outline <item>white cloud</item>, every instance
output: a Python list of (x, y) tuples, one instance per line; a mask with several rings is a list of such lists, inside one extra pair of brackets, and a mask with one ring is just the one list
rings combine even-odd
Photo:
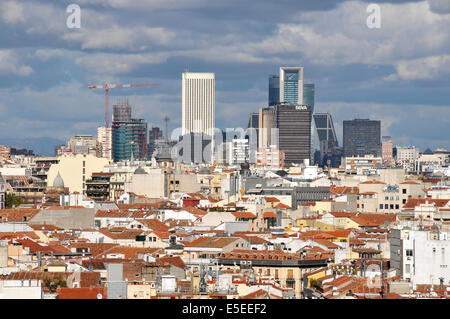
[(31, 74), (34, 72), (32, 67), (25, 65), (20, 62), (18, 57), (16, 53), (12, 50), (0, 50), (0, 75), (13, 75), (26, 76)]
[(81, 28), (79, 32), (66, 32), (61, 38), (69, 42), (80, 42), (82, 49), (120, 49), (130, 51), (142, 51), (150, 49), (152, 45), (165, 45), (171, 43), (175, 37), (175, 33), (160, 27), (150, 28), (152, 27), (129, 27), (127, 28), (115, 25), (102, 29), (94, 30), (91, 28)]
[[(160, 9), (167, 10), (172, 10), (192, 8), (202, 7), (207, 5), (209, 6), (215, 1), (211, 0), (181, 0), (183, 1), (175, 0), (141, 0), (137, 1), (121, 0), (78, 0), (78, 4), (99, 5), (119, 9), (139, 9), (156, 10)], [(221, 1), (216, 1), (216, 4), (221, 4)]]
[(165, 61), (170, 54), (162, 52), (153, 54), (152, 53), (140, 54), (124, 54), (102, 53), (98, 53), (86, 54), (75, 59), (76, 63), (91, 72), (108, 75), (124, 74), (136, 70), (140, 65), (147, 64), (157, 64)]
[(448, 0), (428, 0), (428, 1), (430, 4), (430, 6), (433, 11), (445, 13), (450, 13), (450, 1)]
[(2, 3), (0, 3), (0, 18), (8, 24), (15, 24), (19, 22), (23, 22), (25, 19), (24, 13), (24, 9), (22, 5), (14, 1), (6, 1)]
[(65, 56), (63, 55), (68, 53), (64, 51), (66, 50), (58, 49), (39, 49), (35, 52), (34, 56), (38, 58), (43, 61), (46, 61), (53, 58), (60, 57)]
[(443, 55), (439, 56), (434, 56), (410, 60), (399, 61), (395, 65), (397, 72), (396, 74), (392, 74), (384, 79), (388, 81), (401, 79), (403, 80), (432, 79), (444, 75), (450, 75), (450, 55)]

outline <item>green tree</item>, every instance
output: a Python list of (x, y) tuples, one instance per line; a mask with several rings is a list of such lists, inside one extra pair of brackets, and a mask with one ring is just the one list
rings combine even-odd
[(11, 193), (10, 193), (6, 195), (6, 208), (11, 208), (19, 206), (21, 203), (22, 205), (22, 199), (19, 197)]

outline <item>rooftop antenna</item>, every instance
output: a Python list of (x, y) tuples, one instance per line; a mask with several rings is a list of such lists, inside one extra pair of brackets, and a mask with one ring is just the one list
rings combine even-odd
[(168, 127), (169, 117), (167, 115), (164, 117), (165, 125), (165, 137), (166, 141), (170, 140), (168, 138)]

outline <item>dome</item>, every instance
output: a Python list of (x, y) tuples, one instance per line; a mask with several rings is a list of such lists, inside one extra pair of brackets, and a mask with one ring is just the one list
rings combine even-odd
[(60, 175), (59, 171), (56, 177), (53, 182), (53, 187), (57, 187), (61, 188), (64, 187), (64, 182), (61, 176)]
[(145, 170), (142, 168), (141, 167), (137, 168), (134, 172), (134, 174), (147, 174)]

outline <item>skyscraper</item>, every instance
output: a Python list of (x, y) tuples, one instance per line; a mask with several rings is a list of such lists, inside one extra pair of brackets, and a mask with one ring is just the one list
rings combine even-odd
[(289, 167), (293, 164), (301, 164), (306, 159), (310, 160), (311, 126), (311, 111), (309, 105), (291, 104), (279, 104), (275, 106), (276, 114), (276, 126), (278, 130), (278, 141), (279, 149), (285, 153), (285, 166)]
[(303, 88), (303, 104), (305, 105), (309, 105), (311, 108), (311, 114), (314, 114), (315, 98), (315, 87), (314, 83), (304, 83)]
[(183, 135), (191, 133), (205, 133), (212, 136), (215, 125), (215, 73), (194, 73), (186, 72), (182, 74), (182, 133)]
[(286, 103), (302, 105), (304, 104), (303, 97), (303, 67), (280, 67), (280, 74), (279, 78), (280, 82), (279, 89), (279, 95), (280, 103)]
[(313, 115), (314, 122), (320, 145), (324, 144), (326, 149), (331, 149), (338, 146), (338, 142), (334, 127), (334, 126), (331, 114), (327, 113), (318, 113)]
[(155, 150), (155, 141), (162, 138), (163, 136), (162, 132), (160, 128), (161, 127), (152, 127), (150, 131), (149, 129), (149, 137), (148, 142), (149, 140), (148, 149), (149, 157), (147, 158), (151, 158), (153, 153)]
[[(311, 108), (311, 112), (312, 116), (314, 114), (315, 100), (315, 85), (312, 83), (304, 83), (303, 86), (303, 102), (305, 105), (309, 105)], [(311, 128), (311, 161), (313, 161), (315, 148), (314, 145), (315, 145), (314, 138), (315, 134), (314, 133), (314, 122), (312, 119)]]
[(343, 121), (343, 141), (344, 155), (345, 157), (358, 156), (363, 156), (371, 154), (377, 157), (381, 156), (381, 123), (379, 120), (359, 119)]
[(262, 147), (265, 148), (271, 145), (276, 145), (278, 142), (276, 135), (276, 131), (274, 130), (276, 127), (276, 109), (273, 107), (266, 108), (259, 108), (259, 116), (258, 123), (259, 127), (258, 132), (258, 147)]
[(280, 101), (280, 79), (279, 75), (269, 75), (269, 80), (268, 101), (268, 105), (270, 106), (278, 104)]
[(148, 132), (147, 123), (142, 119), (135, 119), (131, 118), (131, 107), (126, 100), (126, 102), (121, 102), (114, 105), (114, 111), (112, 127), (112, 156), (114, 161), (130, 160), (131, 159), (143, 160), (147, 158), (148, 154), (147, 149), (147, 130)]
[(320, 147), (320, 154), (318, 159), (318, 163), (320, 166), (325, 165), (333, 167), (339, 166), (340, 162), (340, 151), (338, 148), (338, 142), (331, 114), (327, 113), (318, 113), (313, 115), (313, 122), (318, 136)]

